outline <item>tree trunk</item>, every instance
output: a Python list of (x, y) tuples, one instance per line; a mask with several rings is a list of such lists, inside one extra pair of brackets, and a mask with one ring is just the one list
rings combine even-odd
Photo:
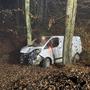
[(25, 0), (25, 9), (26, 21), (27, 34), (27, 44), (30, 45), (32, 40), (32, 36), (31, 27), (31, 19), (29, 13), (30, 15), (30, 0)]
[(64, 44), (64, 48), (63, 61), (64, 64), (71, 64), (72, 62), (72, 40), (74, 33), (75, 22), (76, 14), (77, 4), (77, 0), (68, 0), (67, 5), (66, 18), (66, 28), (65, 35)]

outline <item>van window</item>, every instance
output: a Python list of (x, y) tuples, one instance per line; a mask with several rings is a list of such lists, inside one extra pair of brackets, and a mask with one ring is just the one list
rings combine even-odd
[(32, 41), (32, 45), (36, 47), (37, 46), (41, 46), (45, 45), (45, 44), (49, 39), (51, 37), (47, 36), (41, 36), (43, 37), (38, 37)]
[(45, 48), (46, 49), (50, 48), (49, 47), (53, 48), (58, 46), (59, 44), (59, 39), (58, 38), (54, 38), (50, 40), (47, 44)]
[(59, 39), (58, 38), (54, 38), (51, 40), (52, 44), (53, 47), (57, 47), (59, 44)]

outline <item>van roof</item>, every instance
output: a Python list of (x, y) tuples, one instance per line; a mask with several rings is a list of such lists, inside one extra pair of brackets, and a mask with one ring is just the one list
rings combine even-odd
[[(40, 36), (43, 37), (56, 37), (61, 38), (62, 37), (63, 38), (65, 36)], [(80, 36), (72, 36), (75, 37), (80, 38)]]

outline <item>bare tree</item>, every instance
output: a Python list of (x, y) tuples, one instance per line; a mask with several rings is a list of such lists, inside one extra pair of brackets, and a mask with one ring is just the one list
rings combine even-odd
[(71, 53), (72, 49), (72, 40), (74, 32), (75, 22), (76, 14), (77, 4), (77, 0), (68, 0), (67, 5), (66, 18), (66, 29), (65, 33), (64, 46), (64, 53), (63, 57), (64, 55), (63, 59), (63, 63), (66, 64), (71, 64), (72, 62), (72, 57)]
[(31, 25), (31, 19), (29, 13), (30, 15), (30, 0), (25, 0), (25, 9), (26, 21), (27, 34), (27, 44), (30, 45), (32, 40), (32, 36)]

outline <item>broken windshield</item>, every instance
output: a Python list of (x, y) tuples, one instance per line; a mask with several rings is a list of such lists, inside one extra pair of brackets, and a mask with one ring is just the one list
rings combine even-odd
[(51, 37), (47, 36), (43, 36), (40, 38), (34, 39), (32, 45), (35, 46), (41, 46), (45, 45), (45, 44), (49, 39)]

